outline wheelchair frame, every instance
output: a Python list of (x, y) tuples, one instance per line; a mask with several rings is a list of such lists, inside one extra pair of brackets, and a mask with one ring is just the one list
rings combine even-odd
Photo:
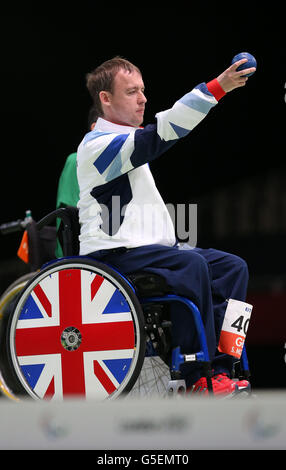
[[(13, 314), (6, 318), (2, 322), (0, 342), (1, 350), (0, 370), (4, 379), (6, 388), (12, 396), (27, 394), (36, 399), (43, 398), (35, 393), (33, 388), (23, 371), (23, 367), (19, 363), (16, 345), (16, 333), (22, 309), (26, 306), (32, 292), (39, 285), (46, 275), (51, 277), (51, 273), (63, 270), (62, 266), (69, 267), (71, 276), (73, 270), (82, 263), (86, 267), (94, 268), (101, 270), (101, 274), (108, 277), (109, 282), (117, 284), (118, 290), (128, 299), (132, 320), (135, 319), (135, 357), (123, 380), (107, 397), (112, 399), (130, 392), (140, 374), (145, 356), (159, 354), (166, 359), (166, 355), (170, 350), (166, 337), (171, 325), (167, 318), (161, 319), (157, 309), (171, 302), (182, 302), (188, 307), (192, 314), (200, 345), (200, 350), (191, 354), (181, 354), (180, 347), (176, 347), (171, 351), (170, 379), (167, 392), (181, 391), (185, 389), (180, 377), (180, 365), (186, 362), (200, 362), (208, 384), (209, 393), (212, 393), (211, 367), (203, 323), (199, 309), (191, 300), (184, 297), (171, 294), (167, 287), (159, 290), (155, 274), (143, 273), (134, 274), (131, 279), (107, 265), (85, 256), (78, 256), (75, 252), (78, 242), (73, 231), (73, 224), (72, 219), (77, 213), (75, 208), (66, 207), (58, 209), (50, 213), (35, 224), (38, 231), (60, 218), (63, 224), (63, 258), (49, 261), (30, 280), (19, 295)], [(249, 378), (249, 370), (245, 346), (241, 358), (241, 377)], [(151, 288), (142, 291), (139, 280), (151, 280)], [(71, 334), (80, 335), (78, 333), (67, 331), (72, 325), (65, 329), (65, 335)], [(124, 367), (128, 367), (125, 362)]]

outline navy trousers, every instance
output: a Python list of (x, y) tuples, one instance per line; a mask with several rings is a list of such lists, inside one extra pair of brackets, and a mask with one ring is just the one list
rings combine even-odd
[[(245, 301), (248, 282), (248, 270), (246, 262), (238, 256), (210, 248), (211, 249), (192, 248), (188, 245), (170, 247), (161, 245), (151, 245), (135, 248), (125, 251), (119, 251), (104, 250), (91, 253), (90, 256), (112, 265), (124, 274), (141, 271), (156, 273), (164, 277), (172, 289), (172, 293), (187, 297), (195, 303), (200, 311), (205, 329), (210, 358), (213, 364), (214, 374), (225, 372), (230, 375), (235, 358), (218, 353), (217, 349), (228, 298)], [(171, 308), (172, 334), (173, 346), (180, 346), (182, 353), (192, 353), (199, 349), (198, 339), (193, 326), (193, 318), (187, 307), (176, 302)], [(201, 369), (198, 362), (181, 365), (181, 371), (188, 387), (197, 381), (201, 376)]]

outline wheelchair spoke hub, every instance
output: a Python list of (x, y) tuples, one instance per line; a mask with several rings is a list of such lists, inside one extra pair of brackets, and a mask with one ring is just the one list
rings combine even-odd
[(69, 351), (74, 351), (78, 349), (82, 341), (82, 336), (79, 330), (72, 326), (71, 327), (67, 327), (62, 333), (61, 338), (61, 343), (64, 348)]

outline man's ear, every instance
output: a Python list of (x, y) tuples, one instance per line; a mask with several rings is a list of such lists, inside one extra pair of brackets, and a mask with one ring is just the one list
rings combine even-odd
[(108, 106), (110, 105), (110, 97), (111, 93), (107, 91), (100, 91), (99, 93), (99, 97), (102, 104)]

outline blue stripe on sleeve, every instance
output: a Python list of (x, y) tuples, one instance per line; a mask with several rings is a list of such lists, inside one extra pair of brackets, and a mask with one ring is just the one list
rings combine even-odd
[(112, 162), (116, 156), (117, 156), (126, 140), (128, 138), (129, 134), (122, 134), (117, 136), (116, 136), (94, 162), (94, 166), (96, 167), (100, 174), (102, 174)]
[(93, 130), (91, 131), (85, 135), (84, 141), (84, 145), (85, 144), (90, 141), (93, 140), (97, 139), (99, 137), (110, 134), (109, 132), (102, 132), (97, 130)]
[(177, 140), (170, 141), (166, 142), (160, 138), (157, 132), (157, 124), (148, 124), (144, 129), (140, 129), (136, 130), (135, 135), (135, 148), (133, 152), (130, 157), (131, 164), (136, 168), (144, 164), (152, 161), (158, 157), (163, 153), (173, 146)]
[(185, 137), (190, 131), (190, 129), (187, 129), (177, 125), (171, 122), (170, 123), (171, 127), (172, 127), (178, 136), (180, 138)]
[(205, 101), (194, 93), (190, 92), (191, 93), (188, 93), (178, 101), (193, 109), (202, 113), (207, 114), (209, 111), (214, 105), (214, 103), (210, 103), (209, 101)]
[(213, 96), (211, 92), (208, 89), (206, 83), (201, 83), (194, 88), (197, 89), (198, 89), (203, 93), (210, 96)]

